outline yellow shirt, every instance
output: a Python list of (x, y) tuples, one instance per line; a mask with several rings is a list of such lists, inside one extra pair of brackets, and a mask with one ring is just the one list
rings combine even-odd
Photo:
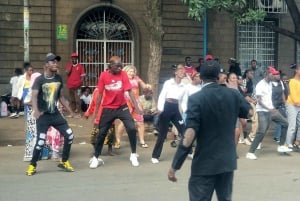
[(293, 78), (294, 79), (290, 79), (289, 84), (289, 93), (287, 101), (287, 103), (292, 105), (299, 104), (300, 104), (300, 81)]
[(26, 78), (24, 84), (23, 88), (30, 88), (30, 80), (26, 80)]

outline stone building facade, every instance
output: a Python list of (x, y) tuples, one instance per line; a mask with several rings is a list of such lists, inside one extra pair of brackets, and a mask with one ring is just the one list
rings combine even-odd
[[(29, 0), (30, 22), (29, 27), (29, 60), (38, 71), (42, 70), (46, 53), (53, 52), (62, 57), (62, 61), (60, 65), (62, 75), (71, 52), (79, 52), (80, 60), (86, 67), (89, 76), (85, 81), (85, 85), (95, 85), (98, 74), (106, 68), (107, 61), (110, 55), (115, 54), (121, 56), (126, 64), (132, 64), (136, 66), (141, 79), (147, 80), (147, 72), (149, 57), (149, 34), (145, 25), (146, 0), (88, 0), (84, 1), (76, 0), (49, 0), (45, 1), (35, 0)], [(250, 58), (257, 59), (261, 66), (273, 65), (287, 72), (287, 66), (292, 63), (299, 62), (300, 53), (295, 41), (284, 36), (266, 30), (258, 37), (249, 39), (256, 39), (257, 46), (255, 50), (269, 48), (266, 53), (245, 51), (254, 47), (249, 43), (244, 43), (243, 35), (245, 31), (251, 33), (253, 26), (239, 26), (225, 13), (210, 12), (208, 16), (207, 30), (207, 53), (219, 58), (222, 64), (226, 69), (228, 58), (234, 57), (241, 61), (242, 68), (247, 68)], [(163, 49), (160, 83), (171, 76), (171, 65), (184, 62), (185, 56), (191, 56), (196, 67), (198, 58), (203, 57), (203, 46), (204, 42), (203, 33), (203, 23), (195, 22), (187, 16), (187, 7), (179, 0), (162, 0), (164, 37), (162, 45)], [(14, 68), (21, 67), (24, 60), (24, 50), (23, 13), (24, 5), (22, 0), (1, 0), (0, 6), (0, 95), (9, 90), (9, 78), (13, 75)], [(293, 25), (289, 13), (276, 13), (271, 20), (286, 28), (293, 30)], [(266, 41), (262, 45), (259, 41)], [(295, 1), (300, 5), (300, 0)], [(271, 36), (271, 41), (267, 40)], [(267, 34), (264, 39), (265, 31)]]

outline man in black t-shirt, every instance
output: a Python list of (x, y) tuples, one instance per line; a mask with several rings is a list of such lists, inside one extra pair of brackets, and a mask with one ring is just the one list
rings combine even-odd
[(46, 57), (46, 61), (44, 74), (37, 77), (32, 87), (32, 100), (33, 114), (36, 119), (37, 133), (37, 140), (33, 152), (33, 156), (27, 171), (26, 172), (27, 175), (30, 176), (36, 173), (36, 168), (39, 157), (42, 149), (45, 144), (47, 131), (50, 126), (52, 126), (60, 132), (60, 134), (64, 136), (64, 144), (63, 148), (62, 159), (57, 166), (68, 172), (73, 172), (74, 170), (68, 160), (72, 142), (74, 137), (72, 129), (68, 125), (66, 121), (58, 110), (57, 106), (58, 100), (71, 114), (71, 116), (74, 116), (62, 93), (63, 84), (61, 76), (57, 74), (58, 66), (58, 62), (61, 58), (57, 56), (52, 53), (48, 53)]

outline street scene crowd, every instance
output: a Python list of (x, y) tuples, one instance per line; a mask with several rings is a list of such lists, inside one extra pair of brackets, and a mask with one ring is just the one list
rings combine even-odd
[[(24, 156), (24, 161), (30, 162), (26, 173), (29, 177), (36, 173), (38, 161), (42, 159), (50, 159), (58, 161), (58, 167), (68, 172), (75, 171), (69, 160), (74, 134), (67, 122), (67, 118), (91, 118), (94, 126), (90, 128), (90, 142), (94, 149), (88, 164), (89, 168), (94, 169), (105, 164), (101, 157), (104, 144), (108, 146), (108, 155), (114, 156), (113, 149), (119, 149), (122, 145), (121, 138), (123, 134), (127, 133), (131, 151), (129, 158), (131, 165), (135, 167), (139, 166), (137, 147), (153, 149), (150, 162), (159, 165), (164, 143), (170, 131), (174, 136), (169, 146), (177, 147), (168, 175), (169, 181), (176, 181), (176, 172), (187, 158), (192, 160), (191, 176), (189, 182), (189, 192), (190, 200), (210, 200), (215, 189), (218, 200), (231, 200), (233, 177), (239, 155), (235, 149), (240, 143), (249, 146), (249, 150), (245, 157), (250, 160), (258, 159), (255, 150), (263, 148), (263, 140), (270, 126), (271, 121), (275, 122), (274, 142), (278, 143), (277, 152), (285, 154), (300, 150), (300, 136), (298, 129), (300, 122), (300, 66), (292, 65), (288, 68), (295, 73), (293, 78), (289, 78), (273, 66), (258, 66), (257, 60), (252, 60), (250, 65), (243, 73), (236, 58), (229, 58), (228, 63), (229, 67), (227, 71), (220, 64), (219, 60), (211, 55), (198, 59), (199, 66), (193, 66), (191, 57), (186, 57), (183, 63), (172, 66), (172, 72), (169, 79), (164, 82), (157, 101), (153, 95), (153, 90), (151, 85), (143, 81), (138, 75), (137, 68), (131, 65), (124, 66), (120, 57), (112, 56), (109, 60), (108, 68), (100, 74), (96, 88), (81, 85), (86, 75), (84, 66), (78, 62), (78, 54), (73, 52), (70, 56), (70, 61), (65, 68), (58, 67), (61, 57), (49, 52), (45, 59), (44, 72), (35, 72), (34, 67), (29, 63), (24, 63), (24, 69), (17, 68), (14, 75), (11, 79), (12, 91), (10, 100), (11, 112), (9, 118), (14, 119), (19, 117), (24, 112), (26, 123), (26, 138)], [(155, 146), (150, 148), (145, 139), (145, 127), (149, 125), (153, 126), (153, 132), (157, 136)], [(64, 72), (67, 76), (66, 86), (70, 94), (67, 100), (63, 94), (64, 84), (61, 76)], [(250, 124), (250, 129), (245, 128)]]

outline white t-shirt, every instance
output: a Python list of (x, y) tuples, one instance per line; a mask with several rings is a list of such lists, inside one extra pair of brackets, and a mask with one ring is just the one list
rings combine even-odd
[[(264, 105), (269, 109), (274, 109), (274, 107), (272, 101), (272, 82), (266, 82), (264, 78), (263, 80), (259, 81), (256, 86), (255, 91), (256, 97), (259, 96), (261, 96), (261, 100)], [(264, 111), (268, 112), (268, 110), (263, 107), (258, 103), (256, 106), (256, 110), (259, 111)]]
[(84, 95), (83, 94), (80, 98), (85, 104), (89, 105), (91, 101), (92, 97), (90, 93), (88, 96)]
[(12, 95), (10, 96), (14, 97), (18, 97), (18, 89), (17, 85), (19, 77), (20, 76), (13, 76), (12, 78), (11, 76), (10, 83), (12, 86)]
[(186, 92), (183, 99), (182, 105), (181, 105), (183, 113), (184, 112), (186, 112), (187, 108), (188, 97), (197, 92), (201, 90), (201, 86), (200, 84), (196, 85), (194, 85), (190, 83), (191, 84), (187, 84), (186, 87)]
[(174, 79), (175, 78), (170, 78), (172, 79), (166, 80), (164, 84), (158, 99), (158, 102), (157, 107), (159, 111), (163, 111), (165, 102), (166, 99), (169, 98), (173, 99), (178, 100), (179, 104), (181, 104), (183, 100), (183, 97), (186, 92), (186, 85), (181, 82), (180, 84), (177, 84)]

